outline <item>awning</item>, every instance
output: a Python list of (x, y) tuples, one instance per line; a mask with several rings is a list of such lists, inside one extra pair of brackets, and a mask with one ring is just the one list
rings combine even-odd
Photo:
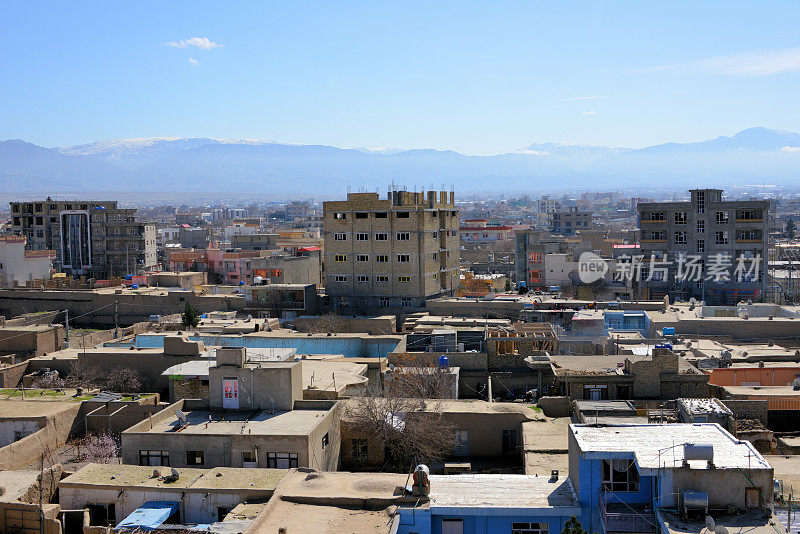
[(131, 529), (138, 528), (144, 530), (153, 530), (165, 522), (168, 518), (179, 510), (179, 502), (171, 501), (148, 501), (134, 511), (116, 526), (117, 529)]

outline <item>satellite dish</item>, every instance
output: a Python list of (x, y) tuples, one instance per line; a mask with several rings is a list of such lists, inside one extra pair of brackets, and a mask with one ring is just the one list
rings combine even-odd
[(721, 525), (718, 525), (715, 530), (715, 534), (729, 534), (728, 529), (725, 527)]
[(716, 530), (716, 523), (714, 519), (710, 516), (706, 516), (705, 520), (705, 524), (706, 528), (709, 532), (715, 532)]
[(188, 424), (188, 418), (186, 413), (179, 409), (175, 409), (175, 414), (182, 426)]
[(179, 476), (179, 471), (175, 468), (174, 467), (171, 469), (171, 473), (173, 477), (178, 478)]

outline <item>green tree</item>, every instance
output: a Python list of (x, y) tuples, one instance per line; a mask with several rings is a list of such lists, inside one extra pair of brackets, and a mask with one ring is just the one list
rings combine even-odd
[(199, 323), (200, 319), (200, 315), (197, 310), (191, 303), (187, 302), (183, 313), (181, 319), (184, 327), (196, 327)]
[(589, 534), (582, 526), (579, 520), (575, 516), (571, 516), (571, 517), (565, 524), (561, 534)]
[(786, 222), (784, 231), (787, 238), (794, 239), (797, 228), (796, 224), (791, 217)]
[(510, 280), (507, 279), (505, 283), (505, 290), (506, 292), (510, 292), (512, 290), (512, 286)]

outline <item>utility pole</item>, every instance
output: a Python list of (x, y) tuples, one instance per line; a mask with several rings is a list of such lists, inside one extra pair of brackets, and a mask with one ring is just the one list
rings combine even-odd
[(114, 306), (114, 316), (115, 334), (115, 338), (119, 337), (118, 316), (118, 301), (119, 300), (115, 299)]
[(65, 311), (64, 309), (65, 317), (65, 344), (66, 348), (69, 348), (69, 312), (67, 308)]

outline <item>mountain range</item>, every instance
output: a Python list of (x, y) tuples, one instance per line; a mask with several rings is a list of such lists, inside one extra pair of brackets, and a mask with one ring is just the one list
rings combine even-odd
[(755, 184), (794, 185), (800, 183), (800, 133), (751, 127), (732, 136), (691, 143), (667, 143), (638, 149), (574, 144), (536, 143), (510, 153), (485, 156), (466, 155), (447, 150), (417, 149), (412, 150), (347, 148), (318, 145), (294, 145), (265, 140), (245, 140), (206, 138), (153, 138), (112, 140), (67, 147), (44, 148), (21, 140), (0, 141), (0, 182), (6, 192), (154, 191), (260, 193), (322, 195), (365, 186), (371, 191), (392, 182), (409, 187), (453, 186), (460, 191), (539, 191), (543, 190), (720, 186)]

